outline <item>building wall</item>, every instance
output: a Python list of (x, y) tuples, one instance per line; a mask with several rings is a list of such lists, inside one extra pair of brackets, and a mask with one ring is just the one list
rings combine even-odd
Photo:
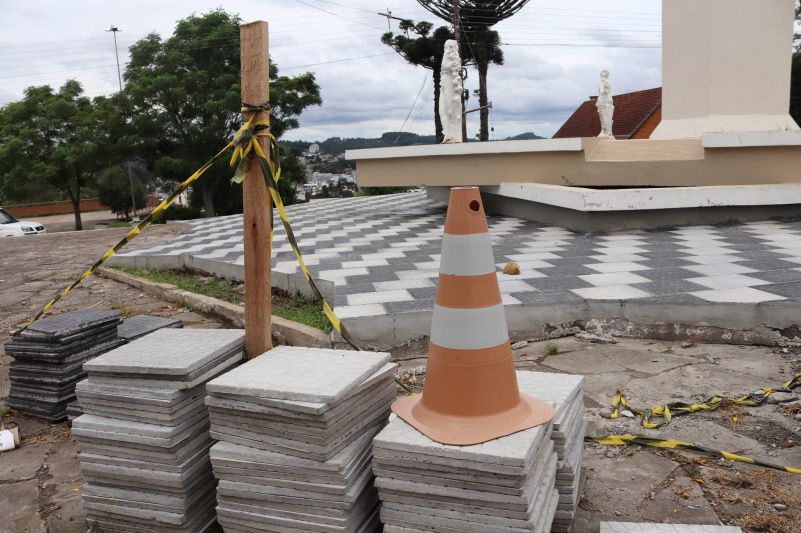
[(651, 137), (657, 139), (700, 137), (704, 132), (785, 130), (799, 128), (789, 116), (790, 80), (795, 0), (663, 0), (663, 121)]
[[(31, 204), (25, 204), (9, 205), (3, 206), (16, 217), (20, 218), (66, 214), (73, 213), (73, 207), (71, 201), (58, 201), (56, 202), (47, 202)], [(107, 210), (96, 197), (89, 199), (82, 199), (80, 204), (81, 212), (90, 212)], [(158, 205), (159, 201), (156, 195), (148, 195), (145, 207), (151, 209)]]
[(661, 104), (654, 112), (640, 127), (632, 136), (631, 139), (649, 139), (654, 130), (658, 127), (662, 119), (662, 109)]

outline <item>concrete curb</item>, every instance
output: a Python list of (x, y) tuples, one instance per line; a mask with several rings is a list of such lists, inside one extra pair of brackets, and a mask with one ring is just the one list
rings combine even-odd
[[(227, 321), (237, 327), (244, 327), (244, 307), (218, 299), (186, 291), (170, 284), (155, 282), (120, 271), (107, 268), (100, 268), (96, 273), (102, 277), (129, 285), (151, 295), (170, 302), (184, 305), (192, 310), (217, 317)], [(329, 335), (312, 327), (273, 315), (272, 318), (273, 334), (281, 345), (323, 348), (330, 348), (333, 344)]]

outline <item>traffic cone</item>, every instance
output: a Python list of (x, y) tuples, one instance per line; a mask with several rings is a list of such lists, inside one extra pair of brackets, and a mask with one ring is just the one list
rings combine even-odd
[(451, 189), (443, 239), (439, 279), (433, 315), (425, 382), (422, 396), (400, 397), (392, 406), (393, 412), (432, 440), (445, 444), (470, 445), (488, 441), (546, 423), (554, 417), (553, 406), (519, 393), (506, 321), (498, 283), (486, 218), (478, 187), (460, 187)]

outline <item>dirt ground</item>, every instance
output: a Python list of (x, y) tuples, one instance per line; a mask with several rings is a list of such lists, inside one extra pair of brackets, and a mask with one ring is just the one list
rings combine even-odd
[[(801, 420), (792, 403), (793, 395), (781, 398), (789, 403), (717, 411), (677, 418), (663, 431), (645, 431), (633, 420), (612, 421), (602, 418), (616, 389), (623, 389), (638, 407), (681, 399), (700, 400), (716, 392), (734, 396), (788, 380), (801, 365), (801, 357), (787, 349), (709, 345), (684, 346), (620, 339), (616, 345), (590, 344), (567, 338), (554, 341), (559, 352), (548, 355), (546, 343), (531, 343), (516, 351), (519, 367), (543, 371), (585, 374), (585, 402), (591, 434), (632, 433), (682, 440), (801, 469)], [(584, 482), (575, 532), (595, 533), (601, 520), (740, 525), (747, 532), (791, 533), (801, 531), (801, 476), (759, 468), (691, 453), (645, 448), (613, 448), (587, 444), (584, 451)], [(0, 454), (0, 532), (82, 532), (85, 518), (80, 501), (82, 481), (75, 442), (67, 424), (47, 424), (12, 412), (5, 420), (19, 423), (24, 442), (20, 449)], [(5, 239), (0, 242), (0, 343), (6, 342), (10, 328), (24, 320), (125, 232), (121, 229), (47, 235), (30, 239)], [(126, 315), (145, 313), (182, 318), (188, 327), (226, 327), (221, 322), (153, 298), (113, 281), (92, 277), (55, 309), (60, 312), (86, 307), (115, 309)], [(139, 242), (160, 241), (172, 232), (171, 227), (151, 227)], [(8, 357), (0, 357), (0, 399), (8, 394)], [(424, 364), (424, 359), (403, 361), (406, 368)]]

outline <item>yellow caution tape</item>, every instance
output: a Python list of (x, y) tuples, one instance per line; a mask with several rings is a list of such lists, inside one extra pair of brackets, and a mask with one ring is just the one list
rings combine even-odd
[(731, 453), (677, 440), (661, 439), (632, 435), (610, 435), (606, 436), (586, 436), (585, 441), (607, 446), (617, 446), (635, 444), (642, 446), (669, 449), (683, 449), (720, 457), (730, 461), (745, 463), (763, 467), (787, 472), (792, 474), (801, 475), (801, 469), (793, 468), (764, 461), (738, 455)]
[[(246, 175), (253, 155), (257, 157), (272, 200), (278, 212), (290, 245), (301, 269), (315, 296), (322, 304), (324, 313), (336, 332), (355, 350), (361, 350), (356, 344), (349, 333), (318, 288), (309, 270), (304, 261), (278, 189), (278, 182), (281, 176), (280, 154), (275, 137), (269, 130), (269, 119), (265, 119), (252, 123), (251, 127), (241, 130), (234, 140), (235, 150), (230, 162), (231, 166), (237, 165), (237, 170), (232, 181), (242, 183)], [(242, 111), (257, 113), (261, 111), (267, 111), (267, 105), (253, 106), (245, 104)], [(261, 146), (260, 139), (265, 139), (268, 144), (269, 158)]]
[(641, 419), (641, 426), (647, 429), (659, 429), (669, 424), (673, 417), (696, 413), (702, 411), (714, 411), (727, 403), (749, 407), (759, 406), (765, 403), (769, 397), (777, 392), (791, 392), (796, 388), (801, 387), (801, 373), (797, 373), (793, 379), (787, 381), (777, 388), (764, 388), (750, 394), (735, 398), (727, 398), (722, 395), (715, 395), (702, 402), (687, 402), (679, 401), (671, 402), (662, 406), (653, 406), (647, 410), (635, 409), (621, 391), (617, 391), (613, 398), (611, 411), (601, 416), (611, 419), (619, 419), (622, 410), (627, 410)]
[[(128, 232), (128, 234), (85, 271), (72, 283), (60, 291), (22, 327), (12, 333), (14, 337), (36, 322), (56, 304), (147, 227), (183, 192), (200, 177), (230, 148), (234, 148), (230, 162), (230, 166), (238, 165), (232, 181), (240, 184), (246, 176), (251, 157), (255, 153), (258, 159), (273, 202), (277, 208), (291, 246), (307, 281), (318, 300), (322, 302), (323, 310), (333, 327), (348, 344), (356, 350), (360, 350), (350, 335), (316, 285), (304, 261), (290, 224), (283, 202), (277, 189), (277, 183), (281, 178), (280, 155), (275, 137), (269, 130), (270, 125), (269, 118), (255, 121), (256, 113), (263, 111), (268, 112), (268, 104), (258, 105), (243, 104), (242, 113), (255, 113), (237, 132), (232, 140), (194, 173), (184, 181), (142, 221)], [(267, 139), (270, 158), (264, 151), (258, 139)], [(268, 239), (272, 245), (272, 229)], [(272, 222), (272, 209), (270, 209), (270, 217)]]

